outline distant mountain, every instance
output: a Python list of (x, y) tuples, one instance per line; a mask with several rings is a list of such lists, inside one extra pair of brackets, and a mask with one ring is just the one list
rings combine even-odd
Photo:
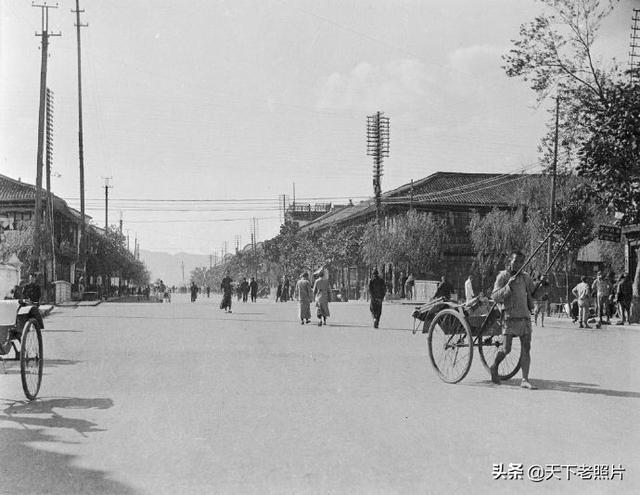
[(151, 280), (152, 282), (159, 278), (163, 280), (165, 284), (178, 286), (182, 284), (183, 278), (182, 263), (184, 263), (184, 280), (188, 285), (191, 271), (198, 267), (209, 266), (209, 256), (185, 253), (171, 254), (163, 252), (156, 252), (140, 249), (140, 258), (145, 264), (151, 273)]

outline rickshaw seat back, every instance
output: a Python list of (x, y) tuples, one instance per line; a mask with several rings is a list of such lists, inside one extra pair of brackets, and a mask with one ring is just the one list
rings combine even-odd
[(489, 314), (492, 309), (491, 315), (487, 321), (484, 334), (501, 334), (501, 329), (499, 324), (500, 316), (500, 311), (494, 306), (494, 302), (490, 299), (477, 297), (470, 301), (466, 306), (467, 320), (471, 329), (473, 334), (475, 335)]
[(16, 323), (17, 316), (20, 305), (18, 300), (0, 300), (0, 326), (14, 326)]

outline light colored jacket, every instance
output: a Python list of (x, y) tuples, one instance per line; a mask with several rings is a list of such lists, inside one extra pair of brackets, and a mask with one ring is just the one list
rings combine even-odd
[(492, 295), (493, 299), (499, 303), (499, 308), (503, 311), (505, 316), (509, 318), (525, 318), (530, 317), (531, 312), (534, 308), (532, 295), (533, 283), (530, 276), (522, 271), (510, 286), (507, 284), (511, 276), (511, 272), (506, 270), (499, 273), (496, 279)]

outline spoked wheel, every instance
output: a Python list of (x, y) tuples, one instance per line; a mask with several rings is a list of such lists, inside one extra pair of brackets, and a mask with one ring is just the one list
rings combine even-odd
[[(520, 338), (514, 337), (512, 341), (511, 351), (500, 364), (498, 367), (498, 374), (501, 380), (507, 380), (515, 376), (521, 367), (520, 360), (522, 351)], [(502, 335), (482, 335), (479, 341), (478, 346), (481, 360), (486, 369), (490, 372), (490, 366), (494, 363), (496, 355), (502, 344), (503, 339)]]
[(448, 383), (456, 383), (462, 380), (470, 370), (473, 356), (473, 341), (469, 325), (462, 315), (457, 311), (450, 309), (443, 309), (434, 317), (429, 328), (428, 339), (428, 350), (431, 363), (441, 379)]
[(41, 331), (35, 319), (29, 319), (25, 324), (22, 333), (20, 343), (20, 361), (22, 385), (26, 397), (30, 400), (34, 400), (39, 391), (41, 383), (43, 368), (43, 347)]

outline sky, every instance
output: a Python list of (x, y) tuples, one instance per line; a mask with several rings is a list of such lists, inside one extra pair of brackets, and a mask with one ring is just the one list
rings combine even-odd
[[(109, 178), (109, 224), (117, 224), (122, 216), (124, 230), (146, 250), (214, 254), (250, 243), (253, 224), (259, 241), (275, 236), (281, 223), (280, 194), (301, 203), (358, 201), (372, 195), (371, 158), (366, 155), (366, 116), (382, 110), (390, 119), (391, 139), (390, 156), (384, 161), (383, 191), (440, 171), (510, 173), (539, 171), (537, 145), (544, 132), (551, 102), (539, 103), (525, 81), (506, 77), (501, 60), (521, 26), (542, 10), (541, 3), (531, 0), (294, 0), (80, 1), (82, 13), (82, 77), (86, 211), (97, 225), (104, 226), (105, 178)], [(28, 0), (0, 0), (0, 173), (35, 184), (40, 71), (40, 43), (41, 11)], [(49, 32), (63, 35), (50, 38), (47, 85), (54, 93), (54, 135), (53, 192), (79, 210), (78, 114), (75, 1), (63, 0), (49, 12)], [(632, 9), (640, 7), (640, 0), (621, 0), (603, 24), (594, 50), (598, 59), (627, 61)]]

